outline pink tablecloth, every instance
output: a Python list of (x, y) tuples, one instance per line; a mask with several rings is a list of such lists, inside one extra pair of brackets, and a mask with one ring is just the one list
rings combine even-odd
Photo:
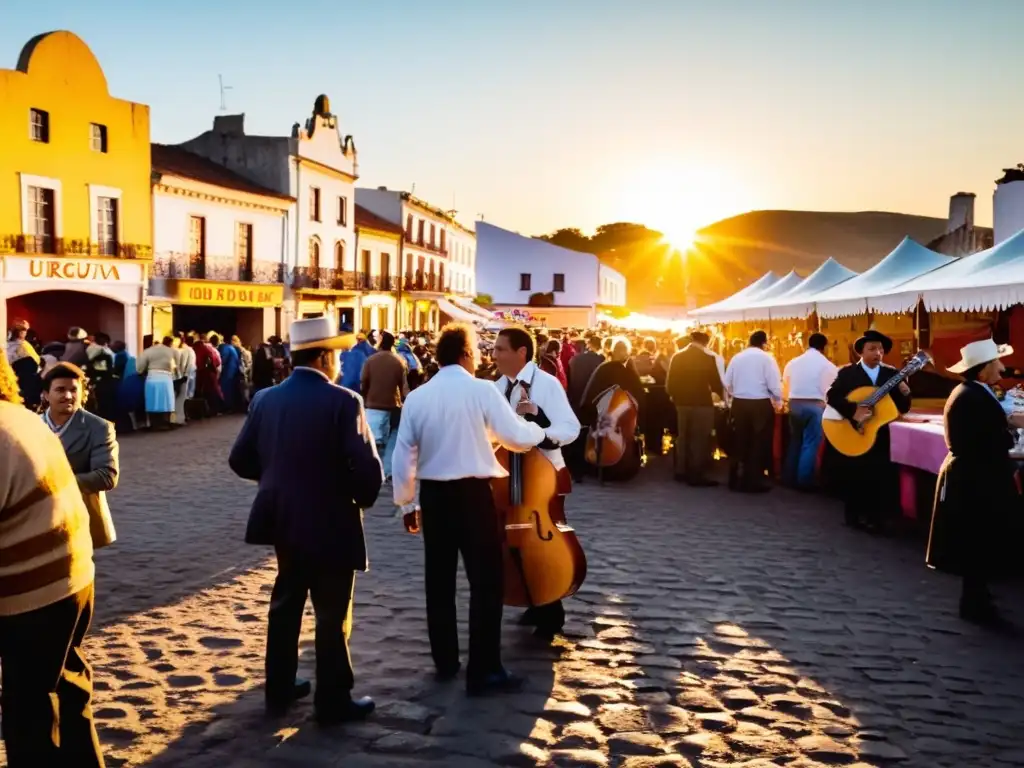
[(923, 470), (937, 475), (947, 454), (947, 449), (944, 437), (944, 427), (942, 423), (917, 423), (899, 421), (890, 424), (890, 455), (892, 462)]

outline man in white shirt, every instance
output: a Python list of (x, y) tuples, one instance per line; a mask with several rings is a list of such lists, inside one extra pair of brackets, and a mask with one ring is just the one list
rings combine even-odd
[(476, 332), (466, 325), (447, 325), (437, 341), (435, 355), (440, 369), (430, 380), (410, 393), (404, 406), (392, 463), (395, 504), (407, 511), (414, 502), (419, 479), (425, 554), (428, 634), (438, 679), (453, 679), (460, 667), (455, 592), (458, 558), (460, 551), (470, 585), (470, 643), (466, 691), (471, 695), (520, 689), (524, 681), (502, 668), (500, 644), (503, 603), (503, 528), (494, 503), (489, 479), (508, 475), (495, 458), (491, 438), (511, 451), (524, 452), (543, 442), (546, 436), (542, 427), (518, 418), (492, 382), (475, 378), (477, 347)]
[(770, 466), (775, 407), (782, 402), (781, 378), (777, 362), (764, 348), (768, 342), (766, 331), (758, 330), (751, 335), (748, 347), (733, 358), (727, 368), (724, 385), (732, 401), (730, 411), (734, 431), (729, 480), (729, 489), (752, 493), (768, 491), (772, 487), (766, 483), (765, 474)]
[(813, 333), (809, 338), (807, 351), (789, 362), (785, 367), (783, 375), (783, 391), (789, 406), (789, 419), (790, 439), (783, 474), (785, 483), (803, 490), (811, 490), (815, 485), (817, 459), (823, 438), (822, 419), (827, 392), (836, 377), (838, 369), (824, 354), (828, 341), (822, 333)]
[[(508, 327), (500, 331), (494, 344), (494, 359), (501, 376), (495, 383), (497, 389), (526, 421), (536, 423), (545, 430), (545, 440), (538, 446), (558, 471), (560, 491), (559, 502), (561, 519), (553, 522), (566, 522), (564, 511), (564, 496), (571, 491), (571, 481), (560, 446), (571, 444), (578, 437), (581, 426), (569, 403), (567, 395), (557, 378), (539, 369), (534, 362), (534, 337), (523, 327)], [(565, 618), (564, 605), (560, 601), (547, 605), (531, 607), (521, 617), (520, 624), (534, 626), (538, 637), (550, 640), (563, 629)]]

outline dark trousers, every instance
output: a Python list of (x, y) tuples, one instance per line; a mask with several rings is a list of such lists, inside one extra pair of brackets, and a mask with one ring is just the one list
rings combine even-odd
[(691, 483), (705, 480), (712, 453), (712, 436), (715, 424), (715, 415), (713, 406), (677, 406), (678, 439), (675, 456), (675, 474), (685, 476)]
[(92, 717), (92, 670), (83, 653), (81, 645), (91, 622), (94, 604), (94, 584), (54, 604), (20, 615), (0, 617), (0, 662), (2, 669), (3, 734), (9, 768), (96, 768), (105, 765)]
[(563, 446), (562, 451), (565, 462), (572, 476), (577, 480), (581, 478), (587, 473), (588, 467), (585, 457), (585, 449), (588, 429), (584, 427), (580, 431), (578, 437), (570, 444)]
[(315, 704), (318, 709), (329, 708), (347, 703), (354, 684), (353, 670), (348, 644), (352, 629), (352, 609), (355, 575), (353, 571), (309, 561), (294, 553), (277, 548), (278, 572), (272, 592), (269, 614), (266, 657), (266, 696), (269, 702), (287, 705), (293, 690), (298, 662), (298, 644), (307, 595), (311, 598), (315, 614), (316, 686)]
[(453, 670), (460, 660), (455, 596), (458, 557), (461, 553), (470, 588), (469, 647), (467, 679), (480, 679), (502, 670), (500, 649), (503, 602), (503, 530), (494, 504), (489, 480), (469, 478), (451, 481), (422, 481), (420, 496), (425, 557), (425, 579), (428, 631), (433, 659), (438, 671)]
[(882, 526), (887, 519), (895, 514), (899, 498), (899, 481), (896, 466), (890, 461), (888, 433), (879, 433), (875, 445), (865, 454), (858, 457), (839, 456), (836, 468), (840, 474), (844, 505), (844, 518), (847, 525), (856, 526), (863, 523), (872, 526)]
[(734, 398), (731, 407), (731, 416), (733, 424), (733, 448), (730, 457), (730, 487), (752, 488), (765, 483), (765, 471), (769, 469), (775, 412), (770, 399), (742, 399)]

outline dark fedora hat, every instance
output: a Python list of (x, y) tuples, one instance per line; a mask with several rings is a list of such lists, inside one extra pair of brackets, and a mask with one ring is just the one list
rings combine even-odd
[(862, 351), (865, 344), (869, 342), (877, 342), (882, 344), (884, 354), (888, 354), (892, 350), (893, 342), (891, 338), (873, 329), (869, 329), (859, 338), (855, 341), (854, 346), (855, 352), (859, 355)]

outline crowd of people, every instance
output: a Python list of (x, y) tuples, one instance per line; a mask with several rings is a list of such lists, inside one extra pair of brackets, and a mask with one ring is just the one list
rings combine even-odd
[[(817, 490), (824, 420), (839, 419), (861, 427), (873, 417), (872, 407), (848, 397), (861, 387), (885, 387), (899, 413), (910, 410), (911, 390), (902, 373), (882, 362), (893, 341), (870, 329), (853, 345), (858, 361), (838, 368), (827, 356), (828, 339), (815, 332), (781, 370), (763, 330), (727, 360), (712, 349), (712, 334), (699, 328), (680, 338), (566, 329), (535, 333), (515, 325), (490, 335), (456, 324), (437, 333), (340, 333), (325, 316), (294, 322), (288, 344), (275, 336), (251, 350), (215, 334), (186, 333), (147, 342), (137, 362), (119, 342), (72, 327), (63, 343), (40, 345), (25, 322), (16, 322), (0, 357), (0, 449), (9, 460), (0, 464), (0, 581), (0, 653), (4, 734), (10, 765), (103, 765), (91, 711), (91, 671), (82, 649), (95, 601), (93, 551), (117, 539), (105, 494), (116, 488), (119, 473), (117, 430), (123, 425), (165, 428), (208, 413), (249, 413), (228, 460), (236, 474), (259, 483), (245, 535), (246, 543), (274, 546), (278, 563), (268, 626), (266, 704), (271, 713), (283, 711), (313, 688), (295, 677), (299, 626), (306, 597), (312, 594), (317, 620), (316, 716), (324, 724), (364, 718), (374, 709), (372, 700), (351, 698), (354, 680), (348, 648), (355, 574), (367, 568), (361, 510), (373, 505), (387, 483), (411, 533), (422, 532), (426, 549), (428, 635), (440, 682), (453, 679), (461, 669), (454, 610), (456, 563), (461, 554), (470, 580), (471, 606), (467, 691), (472, 695), (517, 690), (523, 681), (500, 664), (503, 539), (489, 480), (505, 474), (493, 452), (493, 440), (513, 453), (538, 448), (558, 472), (558, 501), (549, 510), (556, 524), (565, 524), (565, 497), (589, 469), (582, 448), (589, 431), (604, 429), (599, 403), (608, 390), (624, 391), (640, 414), (637, 445), (650, 456), (671, 444), (676, 480), (700, 489), (716, 485), (711, 470), (715, 450), (728, 454), (730, 490), (757, 494), (772, 489), (772, 433), (785, 413), (789, 440), (781, 480), (802, 491)], [(1007, 536), (1007, 516), (1016, 499), (1011, 428), (1024, 428), (1024, 416), (1004, 409), (994, 390), (1009, 350), (989, 340), (968, 344), (952, 371), (963, 379), (946, 404), (948, 458), (940, 476), (927, 562), (963, 574), (960, 616), (985, 626), (1004, 626), (988, 588), (997, 571), (992, 547)], [(878, 532), (896, 501), (886, 426), (862, 455), (834, 455), (833, 476), (850, 526)], [(520, 619), (544, 639), (561, 633), (566, 609), (559, 601), (531, 607)]]

